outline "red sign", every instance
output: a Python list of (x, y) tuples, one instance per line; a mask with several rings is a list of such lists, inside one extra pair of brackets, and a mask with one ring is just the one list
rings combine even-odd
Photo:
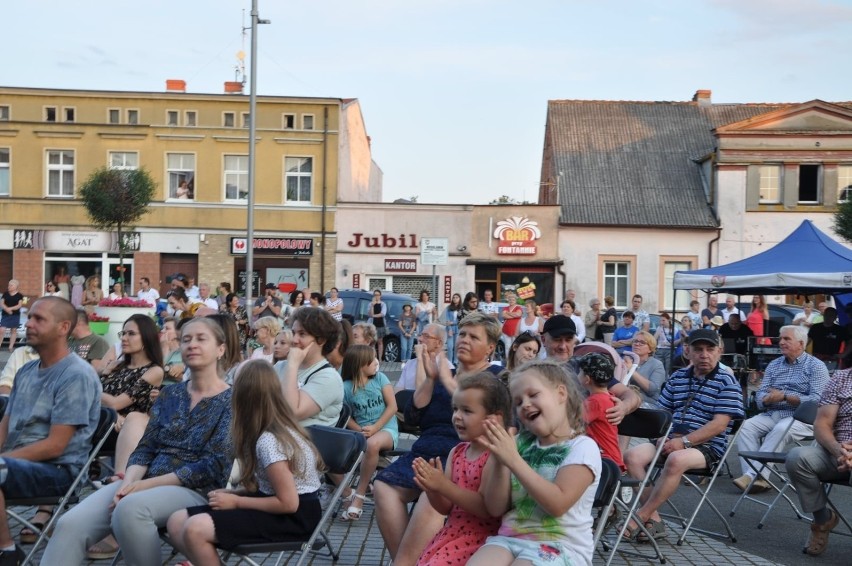
[(417, 271), (417, 263), (416, 259), (391, 259), (389, 258), (384, 260), (384, 268), (385, 272), (406, 272), (411, 273)]
[(352, 275), (352, 288), (355, 289), (359, 289), (360, 287), (360, 274), (356, 274), (358, 273)]
[(451, 303), (452, 297), (452, 276), (447, 275), (444, 276), (443, 287), (444, 303), (448, 304)]
[(536, 221), (532, 221), (525, 217), (512, 217), (497, 222), (497, 226), (493, 234), (494, 238), (500, 240), (496, 251), (500, 255), (535, 255), (537, 250), (534, 241), (541, 238), (541, 232)]
[[(304, 256), (313, 256), (313, 240), (309, 238), (254, 238), (253, 244), (253, 251), (263, 253), (281, 255)], [(245, 255), (247, 252), (247, 238), (235, 237), (231, 237), (231, 255)]]
[(417, 234), (401, 234), (397, 237), (390, 236), (385, 233), (380, 234), (377, 236), (367, 236), (362, 233), (353, 233), (353, 239), (347, 242), (348, 247), (387, 248), (418, 249)]

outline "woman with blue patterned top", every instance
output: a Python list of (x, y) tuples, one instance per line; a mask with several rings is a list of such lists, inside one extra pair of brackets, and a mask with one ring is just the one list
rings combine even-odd
[(231, 390), (222, 379), (221, 360), (225, 352), (225, 336), (220, 326), (210, 319), (196, 318), (185, 324), (181, 331), (181, 348), (183, 360), (190, 371), (190, 380), (163, 388), (151, 411), (150, 421), (139, 445), (132, 455), (124, 478), (94, 493), (64, 515), (60, 520), (41, 561), (43, 565), (84, 563), (88, 545), (112, 532), (118, 542), (126, 563), (138, 565), (157, 565), (161, 563), (159, 528), (164, 527), (169, 516), (176, 510), (207, 503), (207, 492), (225, 486), (233, 457), (229, 431), (231, 416)]

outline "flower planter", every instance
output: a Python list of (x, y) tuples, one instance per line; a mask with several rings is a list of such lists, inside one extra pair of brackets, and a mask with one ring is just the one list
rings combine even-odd
[(106, 335), (109, 329), (110, 321), (90, 321), (89, 326), (93, 333), (102, 336)]
[(120, 340), (116, 334), (121, 331), (126, 320), (135, 314), (143, 314), (150, 317), (154, 316), (156, 310), (152, 307), (145, 308), (127, 307), (108, 307), (96, 306), (94, 312), (100, 316), (109, 318), (108, 328), (104, 337), (107, 342), (111, 345), (117, 344)]

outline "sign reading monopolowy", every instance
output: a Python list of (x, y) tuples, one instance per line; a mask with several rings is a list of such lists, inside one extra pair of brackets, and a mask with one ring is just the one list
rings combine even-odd
[[(313, 240), (309, 238), (254, 238), (253, 245), (254, 252), (262, 252), (282, 255), (303, 256), (313, 256)], [(239, 237), (232, 237), (230, 240), (232, 255), (245, 255), (247, 252), (247, 238)]]
[(497, 222), (493, 237), (499, 240), (497, 251), (498, 255), (535, 255), (537, 251), (534, 241), (541, 238), (541, 232), (538, 226), (538, 222), (532, 221), (525, 217), (514, 216)]

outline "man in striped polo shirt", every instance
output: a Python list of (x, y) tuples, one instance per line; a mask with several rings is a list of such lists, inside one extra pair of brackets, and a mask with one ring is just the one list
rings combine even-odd
[[(655, 538), (665, 537), (665, 528), (657, 510), (677, 489), (686, 470), (712, 467), (720, 458), (725, 449), (731, 420), (744, 417), (742, 393), (739, 383), (729, 368), (720, 365), (721, 350), (718, 334), (713, 330), (699, 329), (691, 333), (684, 354), (691, 362), (691, 366), (676, 371), (665, 384), (659, 398), (659, 405), (673, 414), (673, 428), (669, 438), (661, 440), (664, 444), (661, 456), (666, 460), (662, 472), (653, 489), (643, 492), (643, 505), (635, 512)], [(645, 443), (630, 449), (624, 457), (630, 476), (642, 479), (655, 453), (655, 445)], [(632, 520), (624, 536), (633, 539), (641, 532)]]

